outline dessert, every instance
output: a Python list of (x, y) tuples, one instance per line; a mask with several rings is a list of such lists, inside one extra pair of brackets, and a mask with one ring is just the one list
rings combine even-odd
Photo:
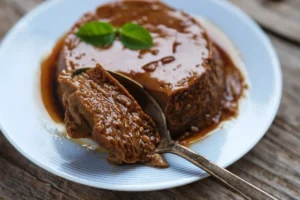
[[(219, 116), (222, 108), (222, 104), (229, 104), (224, 99), (224, 90), (231, 90), (227, 93), (241, 93), (241, 89), (238, 91), (232, 90), (231, 87), (226, 87), (226, 82), (241, 82), (242, 78), (240, 75), (232, 77), (235, 80), (229, 80), (226, 76), (226, 70), (219, 51), (212, 42), (205, 31), (196, 19), (183, 12), (171, 8), (159, 1), (150, 2), (148, 1), (127, 1), (123, 2), (114, 2), (103, 5), (98, 8), (95, 13), (87, 13), (75, 24), (67, 35), (65, 40), (65, 44), (61, 53), (58, 74), (63, 70), (71, 71), (75, 69), (90, 66), (95, 66), (96, 63), (100, 63), (107, 70), (121, 73), (133, 79), (143, 85), (156, 99), (160, 104), (167, 118), (172, 135), (175, 137), (187, 131), (200, 130), (214, 123), (214, 118)], [(105, 21), (117, 26), (121, 26), (127, 22), (133, 22), (143, 26), (153, 35), (155, 46), (147, 50), (133, 50), (124, 48), (120, 41), (116, 41), (113, 45), (106, 48), (101, 48), (95, 47), (80, 40), (75, 34), (79, 27), (86, 23), (93, 21)]]
[(151, 118), (143, 112), (139, 105), (123, 86), (98, 64), (96, 67), (73, 77), (71, 73), (63, 72), (59, 77), (59, 81), (65, 91), (63, 97), (63, 102), (66, 109), (65, 116), (65, 122), (69, 136), (73, 138), (82, 138), (91, 137), (103, 148), (109, 151), (108, 161), (117, 164), (143, 162), (153, 166), (162, 167), (168, 166), (159, 154), (155, 154), (155, 147), (160, 143), (160, 137), (155, 125)]
[[(183, 144), (188, 144), (188, 139), (202, 134), (203, 131), (210, 131), (223, 121), (236, 116), (238, 112), (238, 103), (246, 86), (242, 74), (225, 51), (215, 44), (198, 20), (182, 11), (171, 8), (160, 1), (135, 0), (126, 0), (107, 3), (97, 8), (95, 12), (89, 12), (80, 18), (57, 45), (53, 53), (46, 62), (49, 67), (44, 73), (42, 70), (42, 85), (51, 87), (50, 92), (42, 88), (44, 102), (51, 116), (64, 105), (63, 112), (69, 136), (76, 138), (92, 138), (99, 144), (110, 151), (109, 160), (115, 164), (141, 162), (162, 167), (167, 165), (160, 156), (154, 153), (154, 149), (160, 143), (159, 135), (151, 118), (145, 114), (138, 104), (122, 85), (110, 76), (105, 70), (119, 73), (132, 79), (144, 86), (158, 102), (165, 114), (172, 137)], [(153, 39), (153, 47), (138, 49), (127, 48), (121, 40), (121, 36), (116, 35), (113, 42), (105, 46), (92, 45), (76, 34), (80, 29), (88, 23), (108, 23), (118, 31), (128, 23), (139, 25), (148, 31)], [(123, 120), (124, 112), (119, 109), (122, 102), (116, 100), (111, 102), (107, 99), (107, 91), (110, 96), (118, 92), (127, 100), (122, 103), (128, 102), (133, 105), (129, 119), (134, 119), (135, 113), (142, 119), (143, 123), (132, 120), (128, 120), (120, 133), (113, 124)], [(76, 77), (71, 76), (72, 72), (77, 69), (96, 66), (96, 68)], [(108, 142), (108, 137), (117, 134), (119, 138), (130, 137), (125, 140), (121, 139), (116, 142)], [(84, 101), (85, 97), (82, 88), (86, 89), (87, 94), (91, 95)], [(50, 105), (51, 100), (54, 104), (61, 104), (56, 106)], [(136, 134), (128, 134), (128, 130), (132, 131)], [(79, 81), (83, 84), (74, 84)], [(108, 103), (112, 106), (107, 109)], [(84, 84), (91, 85), (86, 88)], [(142, 153), (145, 149), (148, 153)], [(131, 144), (130, 138), (134, 140)], [(58, 99), (62, 103), (57, 103)]]

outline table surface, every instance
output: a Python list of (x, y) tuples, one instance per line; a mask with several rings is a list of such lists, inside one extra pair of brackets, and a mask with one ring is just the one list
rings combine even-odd
[[(282, 99), (279, 111), (272, 125), (264, 137), (248, 154), (227, 169), (248, 181), (282, 199), (300, 199), (300, 10), (300, 0), (229, 0), (250, 15), (259, 23), (270, 38), (276, 49), (282, 65), (284, 86)], [(13, 148), (0, 131), (0, 199), (8, 200), (29, 199), (73, 199), (77, 200), (86, 199), (90, 200), (107, 199), (214, 199), (218, 200), (225, 199), (244, 199), (226, 188), (216, 180), (211, 177), (185, 186), (166, 190), (151, 192), (121, 192), (102, 190), (77, 184), (56, 176), (36, 166)], [(17, 20), (44, 0), (0, 0), (0, 40)]]

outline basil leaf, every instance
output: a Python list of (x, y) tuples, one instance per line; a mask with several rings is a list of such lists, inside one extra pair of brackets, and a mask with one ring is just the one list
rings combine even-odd
[(94, 46), (97, 46), (104, 47), (112, 44), (115, 38), (115, 33), (114, 28), (110, 23), (102, 22), (90, 22), (85, 24), (80, 27), (76, 34), (81, 40)]
[(144, 49), (148, 49), (152, 47), (153, 45), (153, 41), (152, 37), (148, 31), (146, 29), (139, 25), (131, 23), (127, 23), (119, 30), (119, 34), (120, 40), (125, 47), (136, 50), (140, 49), (140, 50)]

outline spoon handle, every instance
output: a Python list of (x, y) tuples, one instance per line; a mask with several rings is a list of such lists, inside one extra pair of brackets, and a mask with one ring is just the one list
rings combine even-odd
[(249, 183), (235, 175), (223, 168), (222, 168), (211, 162), (202, 156), (191, 150), (179, 144), (175, 143), (173, 147), (167, 152), (172, 153), (178, 155), (186, 159), (202, 169), (208, 173), (221, 181), (230, 188), (237, 192), (247, 199), (264, 200), (276, 200), (278, 199)]

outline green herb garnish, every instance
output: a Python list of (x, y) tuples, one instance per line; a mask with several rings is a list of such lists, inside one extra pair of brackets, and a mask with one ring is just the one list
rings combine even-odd
[(81, 40), (87, 43), (91, 44), (95, 46), (99, 46), (104, 47), (112, 44), (115, 38), (115, 35), (114, 28), (110, 23), (102, 22), (89, 22), (80, 27), (76, 34)]
[(148, 49), (153, 46), (153, 40), (151, 34), (146, 29), (139, 25), (132, 23), (128, 23), (124, 24), (122, 28), (113, 27), (112, 24), (105, 22), (90, 22), (85, 24), (80, 27), (76, 34), (81, 40), (94, 46), (104, 47), (111, 45), (117, 36), (119, 36), (119, 39), (125, 47), (136, 50)]
[(126, 47), (132, 49), (147, 49), (152, 47), (153, 46), (153, 42), (152, 37), (148, 31), (144, 28), (143, 27), (136, 24), (130, 23), (126, 23), (120, 30), (120, 40), (123, 44)]

